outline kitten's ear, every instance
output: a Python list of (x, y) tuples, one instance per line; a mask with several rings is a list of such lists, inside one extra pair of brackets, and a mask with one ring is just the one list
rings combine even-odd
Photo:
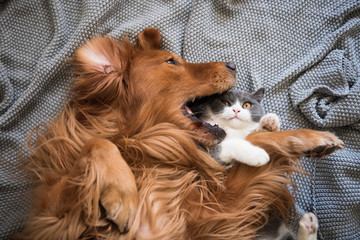
[(74, 65), (74, 73), (78, 76), (75, 80), (75, 91), (79, 98), (95, 98), (100, 100), (103, 102), (107, 101), (121, 90), (123, 80), (123, 76), (129, 64), (129, 61), (133, 48), (129, 41), (125, 39), (121, 42), (118, 41), (110, 37), (95, 37), (76, 50), (72, 62)]
[(264, 95), (265, 89), (266, 88), (261, 88), (259, 89), (255, 92), (252, 94), (252, 97), (259, 102), (261, 102), (262, 99)]
[(152, 28), (146, 28), (145, 30), (138, 35), (138, 47), (143, 50), (158, 49), (160, 49), (161, 35), (158, 29)]

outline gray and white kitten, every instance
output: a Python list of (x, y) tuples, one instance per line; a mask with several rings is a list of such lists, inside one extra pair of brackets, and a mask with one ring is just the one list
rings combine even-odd
[[(262, 149), (253, 145), (244, 139), (249, 134), (254, 131), (278, 131), (280, 127), (279, 119), (276, 114), (272, 113), (264, 114), (264, 110), (261, 104), (265, 89), (261, 88), (252, 93), (236, 90), (232, 90), (222, 94), (212, 96), (206, 99), (197, 106), (192, 106), (196, 116), (200, 119), (211, 124), (216, 124), (226, 132), (226, 137), (219, 145), (214, 148), (210, 149), (212, 155), (218, 162), (227, 167), (231, 166), (233, 161), (241, 162), (253, 166), (260, 166), (266, 164), (269, 160), (268, 154)], [(287, 227), (282, 219), (271, 219), (265, 227), (259, 232), (259, 236), (254, 239), (257, 240), (317, 240), (318, 221), (316, 217), (313, 213), (306, 213), (301, 217), (297, 235)]]
[(249, 134), (254, 131), (277, 131), (280, 127), (279, 119), (276, 114), (271, 113), (264, 115), (264, 110), (261, 103), (264, 93), (264, 88), (260, 88), (256, 92), (252, 93), (238, 90), (232, 90), (219, 95), (215, 96), (203, 103), (201, 107), (201, 112), (198, 116), (200, 119), (211, 124), (216, 124), (226, 132), (226, 138), (216, 147), (216, 151), (211, 148), (211, 153), (215, 159), (225, 166), (231, 166), (234, 160), (252, 166), (261, 166), (265, 164), (269, 161), (269, 157), (265, 150), (253, 145), (244, 139)]

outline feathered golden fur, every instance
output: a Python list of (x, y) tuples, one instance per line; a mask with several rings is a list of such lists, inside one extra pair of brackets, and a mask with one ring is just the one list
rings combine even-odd
[(60, 115), (42, 131), (38, 130), (36, 144), (26, 166), (34, 175), (38, 184), (34, 192), (33, 204), (27, 224), (18, 238), (25, 239), (219, 239), (252, 239), (270, 216), (286, 216), (293, 206), (293, 199), (287, 187), (292, 172), (297, 171), (296, 162), (301, 155), (307, 154), (321, 156), (341, 148), (343, 143), (330, 133), (307, 130), (298, 130), (268, 133), (255, 133), (248, 136), (248, 141), (265, 149), (271, 157), (270, 164), (257, 168), (237, 164), (228, 173), (205, 152), (199, 149), (199, 145), (208, 146), (218, 143), (220, 139), (199, 123), (184, 116), (181, 109), (188, 100), (225, 91), (235, 85), (235, 72), (223, 63), (189, 63), (171, 53), (159, 50), (161, 36), (156, 29), (147, 29), (139, 35), (137, 44), (132, 44), (126, 39), (119, 41), (109, 37), (97, 37), (89, 41), (77, 50), (72, 60), (75, 70), (73, 96)]

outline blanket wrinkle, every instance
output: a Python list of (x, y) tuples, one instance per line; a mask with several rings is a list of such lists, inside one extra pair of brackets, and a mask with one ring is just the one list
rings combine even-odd
[(11, 105), (11, 104), (13, 97), (13, 89), (11, 84), (6, 74), (5, 68), (0, 63), (0, 114), (3, 114)]
[(294, 107), (298, 107), (308, 120), (320, 127), (340, 127), (359, 123), (360, 115), (360, 90), (359, 86), (360, 78), (359, 57), (357, 54), (359, 47), (360, 19), (351, 19), (331, 35), (334, 41), (338, 48), (332, 50), (322, 59), (312, 67), (306, 71), (293, 83), (290, 89), (290, 97)]

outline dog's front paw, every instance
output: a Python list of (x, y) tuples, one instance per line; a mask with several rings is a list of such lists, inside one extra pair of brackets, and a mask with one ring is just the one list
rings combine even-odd
[(301, 218), (299, 224), (299, 228), (298, 233), (297, 240), (316, 240), (317, 238), (318, 220), (316, 216), (312, 213), (305, 213)]
[(269, 113), (265, 115), (260, 119), (260, 124), (258, 130), (258, 131), (263, 132), (267, 131), (270, 132), (279, 131), (280, 127), (280, 122), (279, 118), (276, 114), (272, 113)]
[[(342, 141), (333, 134), (329, 132), (319, 132), (317, 133), (321, 136), (316, 136), (312, 139), (311, 139), (315, 144), (311, 146), (311, 148), (303, 151), (304, 155), (308, 157), (318, 157), (320, 158), (328, 155), (340, 149), (343, 149), (345, 146), (344, 142)], [(309, 143), (311, 143), (310, 139), (309, 138)]]
[(128, 232), (134, 217), (137, 208), (138, 200), (138, 195), (127, 191), (124, 191), (123, 187), (116, 184), (111, 184), (106, 186), (101, 195), (100, 201), (102, 205), (106, 211), (106, 218), (114, 223), (118, 226), (120, 233), (126, 233)]
[(138, 191), (134, 175), (116, 146), (108, 140), (95, 138), (88, 141), (84, 146), (82, 150), (83, 159), (88, 163), (83, 168), (92, 169), (90, 173), (96, 179), (97, 191), (99, 195), (98, 199), (106, 212), (106, 218), (117, 225), (120, 233), (125, 233), (129, 231), (135, 217), (138, 206)]

